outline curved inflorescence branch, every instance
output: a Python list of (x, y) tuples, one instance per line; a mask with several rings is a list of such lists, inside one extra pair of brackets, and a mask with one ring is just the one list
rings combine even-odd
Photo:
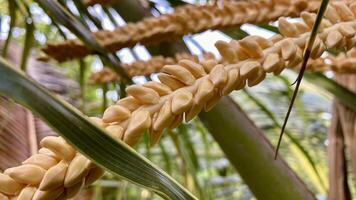
[[(355, 47), (346, 53), (341, 53), (336, 56), (329, 55), (326, 58), (310, 59), (307, 66), (307, 70), (313, 72), (323, 72), (330, 71), (341, 74), (346, 73), (356, 73), (356, 52)], [(154, 73), (160, 72), (163, 67), (166, 65), (178, 64), (179, 60), (185, 59), (197, 62), (199, 61), (198, 56), (189, 54), (182, 54), (181, 53), (173, 57), (154, 56), (150, 60), (144, 61), (136, 61), (130, 64), (124, 64), (122, 65), (129, 75), (130, 77), (139, 76), (148, 76)], [(114, 71), (109, 68), (103, 68), (102, 70), (92, 73), (89, 79), (91, 84), (97, 84), (110, 83), (115, 82), (120, 80), (120, 78)], [(201, 56), (203, 60), (209, 60), (216, 59), (212, 53), (205, 53)], [(298, 70), (300, 66), (285, 66), (297, 70)], [(223, 63), (223, 60), (218, 60), (219, 63)]]
[[(138, 43), (145, 44), (152, 44), (179, 38), (185, 35), (190, 34), (197, 33), (211, 29), (220, 29), (232, 27), (237, 27), (245, 23), (254, 23), (269, 22), (277, 19), (282, 16), (298, 16), (301, 11), (305, 11), (316, 10), (317, 6), (320, 2), (316, 1), (294, 0), (251, 0), (247, 1), (224, 1), (221, 6), (208, 4), (204, 5), (188, 5), (178, 8), (175, 12), (157, 17), (150, 17), (136, 23), (128, 23), (126, 26), (120, 27), (113, 31), (100, 31), (93, 33), (97, 40), (109, 51), (113, 52), (125, 47), (130, 47)], [(52, 44), (48, 44), (42, 49), (48, 56), (59, 61), (83, 57), (92, 53), (81, 41), (74, 39)]]
[[(266, 72), (271, 72), (276, 67), (275, 65), (286, 61), (283, 66), (291, 68), (297, 67), (301, 64), (302, 52), (306, 45), (306, 41), (309, 37), (310, 33), (316, 14), (304, 12), (301, 15), (303, 22), (291, 23), (282, 17), (278, 20), (280, 33), (267, 40), (259, 38), (255, 36), (249, 36), (239, 41), (234, 40), (229, 43), (221, 42), (216, 43), (216, 46), (219, 50), (224, 60), (228, 63), (241, 63), (255, 61), (260, 62)], [(356, 42), (355, 34), (356, 26), (355, 16), (356, 3), (332, 2), (330, 6), (326, 9), (325, 18), (322, 22), (312, 51), (311, 58), (315, 59), (319, 58), (326, 48), (330, 49), (335, 48), (343, 48), (350, 49), (354, 47)]]
[(325, 58), (321, 58), (314, 60), (311, 61), (308, 66), (307, 69), (314, 72), (332, 71), (339, 74), (351, 74), (356, 73), (356, 48), (353, 48), (345, 53), (343, 52), (338, 54), (337, 56), (329, 55)]
[[(197, 55), (193, 55), (185, 53), (178, 53), (173, 57), (154, 56), (150, 59), (146, 61), (140, 60), (134, 62), (130, 64), (121, 64), (127, 73), (130, 77), (139, 76), (148, 76), (153, 73), (157, 73), (166, 65), (176, 64), (180, 60), (185, 59), (190, 60), (195, 62), (199, 62), (199, 59)], [(114, 82), (119, 80), (120, 78), (114, 71), (109, 68), (105, 68), (100, 71), (92, 73), (90, 77), (90, 83), (95, 84), (109, 83)], [(202, 59), (213, 59), (216, 57), (211, 53), (203, 53)]]
[[(151, 145), (155, 144), (161, 136), (164, 129), (177, 127), (183, 120), (187, 122), (196, 116), (202, 110), (210, 110), (222, 96), (227, 95), (234, 90), (242, 89), (246, 85), (253, 86), (261, 82), (265, 77), (267, 73), (279, 74), (287, 66), (299, 66), (302, 60), (302, 51), (306, 44), (315, 15), (311, 13), (302, 13), (303, 22), (289, 23), (283, 17), (279, 21), (281, 34), (268, 39), (256, 36), (251, 36), (238, 41), (233, 40), (229, 43), (219, 42), (216, 45), (223, 57), (229, 64), (220, 64), (215, 60), (207, 60), (199, 63), (188, 60), (180, 60), (177, 64), (164, 66), (158, 77), (161, 83), (151, 81), (141, 85), (131, 85), (126, 90), (128, 96), (120, 100), (114, 105), (107, 108), (102, 118), (91, 118), (95, 122), (106, 129), (108, 134), (118, 140), (122, 140), (130, 146), (134, 146), (148, 129)], [(38, 154), (32, 156), (20, 166), (8, 169), (4, 173), (0, 173), (0, 200), (7, 200), (17, 197), (17, 200), (32, 200), (67, 199), (73, 197), (83, 186), (88, 185), (103, 175), (104, 171), (75, 150), (60, 137), (46, 137), (41, 142), (41, 148)], [(356, 3), (333, 2), (329, 7), (312, 52), (312, 57), (317, 58), (328, 48), (342, 47), (346, 49), (354, 48), (356, 41)]]
[(108, 83), (112, 83), (116, 82), (120, 80), (120, 77), (111, 69), (107, 67), (105, 67), (101, 70), (96, 72), (91, 73), (91, 74), (89, 78), (89, 83), (93, 85), (99, 85)]

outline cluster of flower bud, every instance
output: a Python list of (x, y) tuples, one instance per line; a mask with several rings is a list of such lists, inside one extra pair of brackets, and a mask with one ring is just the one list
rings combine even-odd
[(356, 48), (351, 49), (351, 50), (346, 52), (346, 53), (342, 52), (335, 56), (333, 55), (328, 55), (328, 56), (324, 58), (320, 58), (315, 60), (311, 60), (308, 64), (307, 69), (314, 72), (317, 72), (332, 71), (339, 74), (351, 74), (356, 73)]
[[(136, 23), (129, 23), (112, 31), (100, 31), (93, 33), (95, 37), (108, 51), (113, 52), (125, 47), (130, 47), (138, 43), (145, 44), (153, 44), (180, 38), (185, 35), (197, 33), (212, 29), (220, 29), (239, 26), (245, 23), (257, 23), (274, 21), (282, 16), (299, 16), (300, 11), (305, 11), (316, 10), (319, 1), (291, 0), (249, 0), (247, 1), (223, 1), (222, 4), (188, 5), (179, 7), (175, 12), (157, 17), (150, 17)], [(83, 57), (92, 53), (81, 41), (75, 39), (73, 40), (67, 40), (63, 42), (48, 44), (42, 50), (50, 57), (60, 61)]]
[[(154, 56), (150, 59), (146, 61), (140, 60), (134, 62), (130, 64), (122, 64), (122, 66), (130, 77), (139, 76), (149, 76), (150, 74), (157, 73), (161, 70), (163, 66), (172, 64), (176, 64), (179, 60), (184, 59), (193, 61), (198, 62), (199, 60), (198, 56), (185, 53), (178, 53), (173, 57)], [(109, 83), (117, 81), (121, 78), (117, 75), (114, 71), (109, 68), (105, 67), (100, 71), (92, 73), (90, 77), (90, 83), (94, 84), (98, 84)], [(216, 57), (211, 53), (204, 53), (201, 57), (204, 59), (208, 58), (211, 59)]]
[[(228, 43), (219, 41), (216, 45), (224, 60), (222, 64), (213, 59), (204, 60), (199, 62), (183, 59), (176, 64), (165, 65), (158, 75), (159, 82), (151, 81), (141, 85), (133, 85), (126, 88), (127, 97), (121, 99), (105, 110), (102, 119), (92, 118), (95, 123), (104, 128), (110, 136), (131, 146), (135, 146), (146, 131), (150, 134), (150, 145), (157, 143), (165, 129), (173, 129), (184, 121), (188, 122), (203, 110), (209, 110), (224, 96), (235, 90), (240, 90), (247, 85), (251, 87), (258, 84), (265, 78), (267, 73), (278, 74), (287, 67), (299, 67), (302, 61), (302, 52), (306, 45), (316, 16), (311, 13), (302, 13), (303, 22), (291, 23), (283, 18), (279, 18), (279, 29), (281, 34), (268, 39), (256, 36), (250, 36), (238, 41), (233, 40)], [(46, 137), (41, 142), (41, 148), (38, 154), (32, 156), (20, 166), (8, 169), (4, 173), (0, 173), (0, 200), (14, 199), (21, 200), (32, 200), (67, 199), (73, 197), (83, 186), (88, 185), (97, 179), (103, 174), (103, 170), (87, 159), (59, 137)], [(317, 59), (327, 48), (339, 48), (350, 49), (355, 47), (356, 41), (356, 2), (331, 2), (327, 10), (311, 53), (312, 59)]]

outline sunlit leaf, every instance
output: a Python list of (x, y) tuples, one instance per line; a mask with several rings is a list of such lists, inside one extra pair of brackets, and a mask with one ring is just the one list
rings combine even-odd
[(339, 101), (349, 108), (355, 111), (356, 111), (356, 94), (334, 81), (324, 75), (320, 73), (305, 73), (305, 77), (308, 81), (313, 83), (333, 94), (338, 100)]
[[(326, 183), (325, 183), (323, 178), (322, 177), (326, 175), (319, 172), (315, 162), (312, 158), (308, 152), (298, 140), (291, 134), (290, 130), (286, 129), (285, 131), (285, 135), (288, 142), (288, 148), (290, 148), (296, 159), (300, 161), (298, 164), (303, 166), (304, 170), (308, 174), (314, 185), (319, 191), (321, 193), (327, 194), (326, 193)], [(249, 90), (244, 89), (244, 92), (258, 107), (268, 118), (268, 119), (272, 121), (273, 125), (279, 129), (282, 128), (272, 111), (269, 110), (262, 102), (249, 92), (247, 91)]]

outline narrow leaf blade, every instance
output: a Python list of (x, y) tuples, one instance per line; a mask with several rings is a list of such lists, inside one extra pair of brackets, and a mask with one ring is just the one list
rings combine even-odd
[(307, 46), (304, 53), (301, 69), (297, 78), (296, 82), (296, 86), (289, 106), (286, 115), (284, 122), (282, 126), (280, 136), (277, 145), (275, 153), (275, 159), (277, 159), (278, 153), (278, 152), (287, 123), (292, 109), (294, 104), (295, 99), (298, 93), (299, 87), (303, 78), (304, 73), (307, 65), (308, 60), (309, 60), (312, 49), (315, 39), (317, 35), (317, 32), (322, 20), (323, 16), (328, 4), (329, 0), (322, 0), (319, 10), (310, 35)]

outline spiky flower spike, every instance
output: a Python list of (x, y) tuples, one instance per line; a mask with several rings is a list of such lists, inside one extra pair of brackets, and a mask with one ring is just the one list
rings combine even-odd
[(336, 73), (341, 74), (345, 74), (356, 73), (356, 48), (354, 48), (349, 51), (345, 53), (343, 52), (338, 54), (337, 56), (329, 55), (325, 58), (321, 58), (314, 60), (312, 60), (308, 66), (308, 69), (312, 71), (318, 72), (328, 70), (330, 70)]
[[(321, 42), (320, 38), (317, 37), (318, 32), (318, 28), (320, 24), (323, 26), (322, 29), (330, 28), (329, 32), (321, 35), (321, 39), (326, 39), (324, 40), (328, 43), (328, 47), (334, 47), (342, 42), (338, 39), (344, 39), (348, 40), (347, 36), (348, 37), (352, 37), (355, 32), (355, 30), (352, 23), (348, 24), (343, 24), (339, 27), (335, 27), (329, 28), (334, 25), (330, 20), (336, 21), (341, 20), (355, 20), (353, 15), (352, 10), (348, 9), (346, 5), (341, 2), (334, 2), (333, 6), (329, 7), (328, 12), (327, 20), (323, 20), (323, 14), (326, 9), (328, 4), (328, 0), (323, 0), (319, 11), (317, 16), (306, 13), (302, 13), (302, 17), (305, 24), (301, 24), (307, 28), (311, 28), (312, 34), (308, 34), (308, 43), (303, 45), (305, 49), (301, 65), (301, 69), (299, 73), (298, 77), (296, 81), (296, 87), (292, 97), (291, 102), (288, 108), (287, 114), (281, 129), (281, 133), (278, 142), (275, 155), (275, 160), (278, 154), (278, 150), (280, 146), (282, 137), (290, 114), (301, 82), (304, 74), (309, 57), (318, 57), (322, 54), (319, 54), (320, 50), (324, 48)], [(297, 27), (289, 26), (288, 21), (279, 20), (281, 28), (280, 30), (282, 33), (294, 35), (304, 31), (303, 29)], [(354, 46), (354, 42), (351, 38), (351, 46)], [(294, 51), (288, 43), (288, 47)], [(312, 46), (315, 41), (316, 46)], [(291, 60), (290, 62), (295, 62), (295, 60)], [(283, 48), (282, 50), (282, 57), (283, 55)], [(293, 59), (297, 58), (295, 55)], [(344, 32), (346, 29), (348, 32)], [(294, 53), (298, 53), (296, 50)], [(297, 32), (290, 32), (295, 31)], [(342, 34), (340, 32), (344, 33)]]
[[(337, 56), (330, 55), (326, 58), (311, 59), (308, 63), (307, 70), (314, 72), (319, 72), (332, 71), (336, 73), (356, 73), (356, 52), (355, 48), (346, 53), (341, 53)], [(180, 53), (173, 57), (154, 56), (150, 60), (144, 61), (136, 61), (130, 64), (121, 64), (127, 72), (130, 77), (139, 76), (147, 76), (151, 74), (160, 72), (163, 66), (175, 64), (179, 62), (179, 60), (185, 59), (190, 60), (196, 62), (200, 59), (195, 55), (185, 54)], [(89, 79), (91, 84), (96, 84), (111, 83), (119, 80), (120, 78), (116, 73), (109, 68), (105, 68), (100, 71), (92, 73)], [(206, 60), (215, 59), (215, 56), (211, 53), (204, 53), (202, 57)], [(298, 66), (285, 66), (296, 70), (300, 69), (300, 65)], [(222, 62), (220, 59), (219, 63)]]
[[(175, 57), (171, 57), (155, 56), (150, 59), (146, 61), (140, 60), (134, 62), (130, 64), (122, 64), (122, 66), (130, 77), (139, 76), (148, 76), (153, 73), (157, 73), (166, 65), (176, 64), (180, 60), (185, 59), (193, 61), (198, 63), (199, 59), (198, 56), (185, 53), (176, 53)], [(108, 83), (116, 81), (120, 79), (120, 78), (114, 71), (109, 68), (104, 68), (103, 70), (96, 72), (92, 73), (90, 77), (90, 82), (93, 84), (97, 84)], [(203, 59), (215, 59), (215, 56), (211, 53), (204, 53), (202, 56)]]
[[(318, 1), (313, 0), (311, 1), (299, 0), (251, 0), (247, 1), (224, 1), (221, 6), (207, 4), (205, 5), (192, 5), (182, 6), (173, 13), (155, 17), (148, 18), (136, 23), (128, 23), (126, 26), (120, 27), (113, 31), (99, 31), (93, 34), (99, 42), (107, 49), (112, 52), (116, 51), (122, 48), (132, 46), (138, 43), (145, 44), (150, 44), (180, 38), (185, 35), (193, 33), (197, 33), (211, 29), (219, 29), (239, 26), (245, 23), (254, 23), (269, 22), (277, 19), (282, 16), (298, 16), (301, 11), (308, 11), (317, 9)], [(83, 43), (78, 40), (68, 40), (61, 43), (49, 44), (42, 49), (48, 56), (60, 61), (64, 61), (70, 59), (83, 57), (92, 53), (87, 49)]]
[(90, 77), (89, 78), (89, 83), (93, 85), (98, 84), (112, 83), (117, 81), (120, 79), (119, 77), (114, 71), (107, 67), (106, 67), (101, 70), (96, 72), (91, 73)]
[[(120, 100), (105, 111), (102, 119), (91, 118), (99, 125), (105, 128), (113, 138), (122, 140), (130, 146), (136, 145), (145, 131), (149, 129), (151, 145), (155, 144), (159, 139), (164, 129), (177, 127), (183, 120), (188, 121), (195, 117), (202, 110), (210, 110), (222, 96), (242, 88), (246, 85), (253, 86), (262, 81), (268, 73), (278, 74), (287, 66), (298, 66), (301, 62), (301, 52), (306, 44), (315, 15), (310, 13), (302, 13), (303, 23), (290, 23), (282, 18), (279, 20), (281, 35), (275, 36), (268, 40), (257, 36), (251, 36), (239, 41), (234, 40), (229, 43), (220, 42), (216, 44), (224, 58), (232, 64), (219, 64), (214, 60), (208, 60), (198, 63), (188, 60), (182, 60), (176, 65), (166, 65), (158, 76), (161, 82), (149, 82), (143, 85), (135, 85), (128, 87), (126, 91), (129, 96)], [(75, 150), (60, 137), (46, 137), (41, 142), (42, 149), (40, 149), (38, 154), (32, 156), (20, 166), (11, 168), (0, 174), (0, 199), (5, 200), (16, 198), (20, 200), (40, 200), (67, 199), (72, 197), (84, 186), (90, 184), (101, 176), (104, 171)], [(341, 47), (350, 49), (356, 45), (356, 3), (335, 2), (330, 5), (312, 53), (312, 58), (318, 58), (326, 48)]]

